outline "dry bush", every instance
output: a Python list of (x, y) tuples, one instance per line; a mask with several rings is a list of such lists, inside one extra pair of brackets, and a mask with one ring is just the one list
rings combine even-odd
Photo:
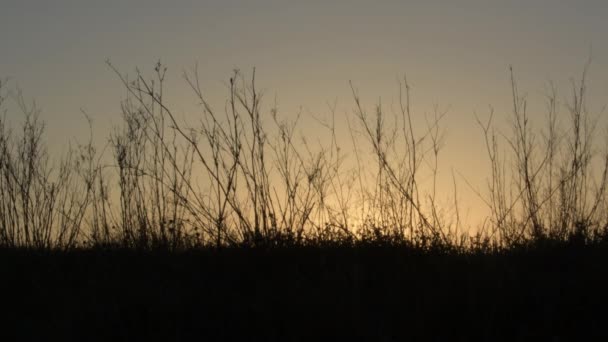
[(56, 164), (51, 159), (43, 139), (45, 127), (39, 118), (40, 111), (34, 103), (27, 103), (21, 91), (10, 93), (5, 90), (6, 84), (0, 84), (0, 107), (10, 97), (24, 116), (20, 131), (11, 130), (7, 122), (7, 110), (3, 111), (4, 117), (0, 119), (0, 190), (0, 243), (5, 246), (18, 247), (28, 247), (41, 249), (56, 248), (68, 249), (77, 245), (82, 225), (91, 197), (91, 192), (84, 179), (85, 175), (81, 171), (81, 160), (77, 155), (75, 150), (70, 147)]
[[(606, 193), (608, 165), (608, 150), (598, 150), (595, 144), (599, 116), (595, 117), (589, 113), (586, 103), (586, 85), (587, 65), (579, 82), (572, 82), (571, 99), (565, 103), (569, 124), (564, 128), (559, 125), (559, 103), (556, 89), (552, 86), (547, 98), (547, 112), (544, 130), (534, 128), (531, 122), (526, 97), (520, 94), (511, 68), (511, 84), (513, 104), (511, 132), (503, 134), (492, 126), (493, 111), (486, 122), (478, 121), (483, 131), (492, 172), (489, 184), (489, 196), (486, 201), (491, 211), (491, 225), (500, 242), (506, 245), (547, 238), (562, 240), (581, 234), (589, 238), (603, 231), (608, 223), (606, 211)], [(507, 147), (502, 149), (504, 143)]]
[[(421, 129), (414, 122), (408, 80), (400, 81), (398, 110), (389, 112), (378, 102), (370, 115), (357, 89), (351, 84), (355, 110), (345, 117), (353, 149), (345, 149), (337, 135), (336, 109), (331, 107), (328, 119), (316, 119), (327, 142), (314, 141), (299, 131), (301, 112), (291, 120), (283, 118), (276, 104), (265, 105), (264, 97), (256, 85), (255, 68), (249, 77), (235, 69), (226, 85), (225, 107), (214, 109), (201, 85), (198, 70), (182, 75), (200, 109), (194, 125), (177, 118), (164, 95), (167, 68), (158, 62), (150, 78), (137, 69), (132, 80), (108, 62), (128, 94), (121, 102), (122, 124), (111, 133), (108, 143), (111, 157), (93, 145), (93, 124), (87, 115), (91, 132), (89, 142), (68, 149), (55, 166), (43, 141), (44, 129), (37, 107), (26, 102), (20, 91), (10, 95), (4, 83), (0, 84), (0, 106), (4, 105), (7, 97), (14, 99), (24, 118), (20, 132), (11, 131), (5, 117), (0, 120), (0, 244), (41, 248), (72, 248), (83, 242), (91, 246), (117, 246), (147, 249), (182, 249), (198, 246), (254, 246), (368, 242), (412, 245), (424, 248), (447, 248), (485, 250), (545, 239), (591, 239), (604, 235), (608, 224), (606, 193), (608, 173), (608, 152), (595, 150), (597, 119), (588, 113), (586, 105), (585, 71), (579, 83), (572, 85), (572, 98), (566, 105), (570, 125), (563, 129), (559, 122), (557, 92), (553, 87), (547, 98), (546, 126), (541, 131), (532, 126), (525, 96), (520, 95), (512, 70), (511, 81), (513, 104), (511, 132), (503, 133), (493, 126), (493, 112), (486, 121), (477, 120), (484, 133), (491, 169), (487, 204), (490, 209), (490, 228), (471, 236), (461, 230), (456, 193), (453, 208), (440, 208), (437, 198), (438, 157), (444, 143), (441, 122), (446, 114), (436, 107)], [(431, 179), (430, 185), (422, 185), (421, 179)]]

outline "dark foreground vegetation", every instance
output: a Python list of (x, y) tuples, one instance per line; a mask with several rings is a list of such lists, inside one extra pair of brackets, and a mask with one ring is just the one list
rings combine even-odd
[(439, 206), (446, 191), (437, 187), (439, 154), (443, 145), (442, 112), (438, 110), (420, 120), (410, 106), (410, 89), (406, 79), (400, 84), (399, 101), (388, 113), (380, 102), (370, 112), (353, 84), (353, 111), (337, 126), (335, 109), (318, 122), (321, 128), (317, 142), (298, 131), (300, 114), (285, 120), (275, 105), (265, 109), (254, 73), (248, 79), (236, 70), (226, 84), (227, 99), (218, 110), (209, 103), (196, 71), (183, 75), (201, 108), (194, 125), (174, 115), (163, 87), (167, 69), (158, 62), (150, 79), (138, 71), (131, 79), (109, 64), (128, 95), (120, 103), (122, 122), (101, 147), (92, 140), (72, 145), (53, 159), (44, 142), (44, 127), (37, 110), (19, 91), (10, 91), (0, 82), (0, 108), (10, 100), (23, 115), (21, 129), (14, 130), (6, 116), (0, 120), (0, 305), (3, 340), (47, 340), (54, 336), (66, 340), (310, 340), (319, 338), (381, 340), (425, 339), (442, 340), (579, 339), (586, 336), (606, 336), (608, 233), (608, 151), (605, 143), (596, 143), (602, 120), (587, 108), (585, 77), (573, 83), (570, 100), (560, 101), (555, 87), (548, 92), (544, 116), (532, 115), (511, 71), (512, 111), (508, 130), (493, 127), (493, 113), (476, 121), (484, 135), (489, 168), (486, 191), (478, 191), (490, 214), (480, 227), (471, 227), (461, 220), (455, 176), (452, 207)]
[(606, 266), (608, 242), (590, 244), (545, 242), (501, 251), (462, 252), (438, 249), (425, 250), (395, 245), (360, 244), (356, 246), (312, 246), (308, 247), (199, 249), (180, 252), (140, 251), (129, 249), (79, 249), (66, 252), (17, 249), (3, 249), (0, 254), (3, 325), (3, 340), (48, 340), (51, 336), (67, 340), (145, 341), (240, 340), (305, 341), (322, 339), (395, 341), (402, 340), (580, 340), (591, 336), (608, 338), (606, 325), (608, 300)]

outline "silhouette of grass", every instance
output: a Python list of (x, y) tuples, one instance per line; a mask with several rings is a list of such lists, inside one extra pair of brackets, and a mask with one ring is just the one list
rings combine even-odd
[(143, 339), (164, 340), (219, 339), (305, 340), (323, 338), (345, 338), (385, 340), (432, 339), (502, 340), (540, 338), (570, 339), (606, 335), (604, 326), (607, 278), (604, 271), (608, 249), (605, 241), (580, 246), (575, 242), (545, 241), (504, 250), (470, 252), (415, 248), (410, 246), (366, 243), (342, 246), (338, 245), (259, 248), (237, 247), (192, 249), (176, 252), (123, 248), (103, 249), (75, 249), (66, 252), (16, 249), (0, 249), (0, 261), (5, 279), (1, 286), (6, 296), (1, 310), (7, 313), (1, 334), (14, 333), (21, 340), (37, 340), (55, 336), (63, 339), (112, 340)]
[[(593, 119), (585, 109), (585, 72), (568, 108), (572, 125), (561, 131), (557, 124), (556, 94), (549, 96), (547, 128), (541, 134), (531, 128), (524, 97), (520, 96), (511, 70), (513, 106), (512, 134), (501, 134), (492, 127), (492, 118), (477, 121), (484, 133), (492, 172), (486, 202), (491, 210), (489, 225), (473, 235), (462, 229), (456, 201), (452, 218), (436, 205), (436, 181), (428, 192), (422, 191), (418, 179), (429, 174), (435, 181), (442, 140), (441, 113), (436, 113), (421, 134), (413, 128), (407, 79), (401, 83), (400, 113), (389, 123), (380, 103), (369, 116), (355, 87), (351, 84), (356, 109), (348, 122), (356, 167), (345, 170), (343, 150), (336, 136), (334, 118), (325, 124), (330, 144), (315, 150), (306, 143), (296, 144), (296, 123), (281, 119), (275, 108), (264, 114), (254, 75), (248, 80), (237, 70), (230, 78), (225, 112), (214, 111), (203, 94), (197, 73), (184, 76), (202, 107), (200, 126), (192, 127), (178, 121), (162, 96), (166, 67), (156, 63), (153, 83), (138, 71), (133, 81), (108, 63), (130, 95), (122, 103), (123, 125), (110, 134), (110, 159), (89, 140), (54, 162), (44, 146), (44, 128), (36, 108), (27, 104), (20, 92), (13, 95), (25, 117), (21, 132), (14, 133), (3, 118), (0, 122), (0, 259), (3, 320), (0, 331), (5, 340), (38, 340), (56, 337), (65, 340), (243, 340), (306, 340), (324, 338), (367, 340), (442, 339), (484, 340), (567, 339), (608, 335), (603, 327), (607, 305), (605, 260), (608, 255), (608, 220), (606, 195), (608, 153), (594, 149)], [(364, 144), (373, 151), (372, 182), (362, 154)], [(9, 95), (0, 83), (0, 106)], [(264, 126), (263, 116), (272, 120), (273, 129)], [(202, 185), (193, 170), (202, 170)]]

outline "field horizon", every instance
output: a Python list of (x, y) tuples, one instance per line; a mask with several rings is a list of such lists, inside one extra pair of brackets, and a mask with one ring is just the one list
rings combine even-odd
[(55, 337), (64, 340), (290, 340), (331, 339), (378, 340), (564, 340), (608, 336), (605, 327), (608, 244), (608, 150), (597, 142), (597, 118), (586, 110), (586, 71), (572, 87), (572, 99), (565, 105), (567, 122), (563, 124), (556, 92), (548, 97), (545, 123), (532, 126), (525, 96), (520, 95), (514, 71), (510, 70), (512, 110), (509, 132), (494, 128), (492, 113), (485, 119), (477, 117), (491, 171), (483, 199), (490, 212), (481, 230), (468, 231), (460, 217), (456, 177), (452, 176), (454, 193), (447, 207), (438, 204), (443, 189), (436, 182), (443, 139), (442, 113), (436, 110), (419, 133), (413, 123), (408, 80), (401, 81), (399, 112), (385, 112), (381, 102), (367, 110), (356, 87), (351, 83), (354, 108), (347, 125), (351, 144), (348, 152), (338, 137), (335, 115), (321, 122), (327, 145), (298, 134), (298, 120), (281, 119), (276, 107), (263, 108), (254, 70), (248, 78), (236, 69), (229, 80), (224, 111), (214, 109), (206, 100), (197, 72), (183, 76), (203, 108), (198, 125), (190, 126), (176, 116), (164, 98), (165, 66), (157, 62), (149, 79), (138, 70), (132, 78), (106, 62), (128, 95), (120, 101), (123, 123), (112, 130), (104, 146), (96, 146), (90, 118), (90, 140), (72, 145), (55, 160), (45, 143), (45, 125), (35, 104), (27, 101), (21, 91), (7, 91), (4, 82), (0, 88), (0, 107), (13, 100), (25, 118), (17, 130), (0, 118), (0, 266), (6, 279), (0, 285), (5, 316), (0, 334), (9, 340), (37, 340)]
[(0, 341), (316, 341), (528, 341), (608, 340), (608, 57), (608, 5), (600, 0), (457, 0), (334, 0), (330, 1), (240, 0), (104, 0), (1, 0), (0, 23)]
[[(78, 246), (115, 245), (139, 248), (177, 248), (274, 243), (306, 244), (313, 242), (384, 240), (408, 241), (412, 245), (434, 244), (464, 248), (481, 244), (506, 247), (540, 239), (567, 240), (578, 234), (590, 239), (605, 235), (608, 225), (608, 148), (598, 140), (608, 138), (601, 130), (601, 115), (588, 111), (588, 61), (578, 81), (572, 81), (570, 98), (562, 102), (556, 88), (546, 95), (543, 121), (528, 108), (529, 96), (521, 94), (514, 70), (509, 68), (512, 107), (507, 126), (496, 125), (493, 110), (486, 116), (475, 116), (478, 132), (482, 133), (489, 174), (485, 176), (485, 189), (476, 188), (452, 168), (448, 187), (440, 180), (442, 151), (450, 143), (442, 126), (448, 112), (435, 107), (433, 114), (413, 112), (410, 86), (405, 76), (399, 83), (398, 108), (388, 108), (380, 101), (367, 108), (358, 89), (351, 81), (352, 111), (339, 123), (335, 108), (324, 118), (312, 116), (317, 125), (314, 135), (301, 129), (302, 112), (292, 118), (279, 111), (277, 102), (269, 104), (256, 81), (255, 67), (248, 76), (235, 68), (227, 84), (223, 110), (212, 105), (201, 87), (198, 68), (181, 76), (198, 103), (196, 124), (173, 112), (171, 100), (165, 99), (167, 68), (159, 61), (148, 75), (137, 69), (134, 75), (122, 73), (108, 59), (106, 63), (127, 95), (119, 101), (122, 123), (114, 127), (100, 146), (92, 118), (83, 111), (90, 128), (88, 141), (73, 141), (59, 154), (48, 149), (40, 107), (26, 98), (21, 89), (0, 84), (0, 102), (6, 116), (0, 120), (1, 183), (0, 242), (3, 246), (70, 249)], [(487, 213), (477, 228), (465, 220), (458, 188), (473, 191), (481, 206), (476, 210)], [(6, 115), (23, 116), (17, 130)], [(415, 123), (423, 116), (425, 125)]]

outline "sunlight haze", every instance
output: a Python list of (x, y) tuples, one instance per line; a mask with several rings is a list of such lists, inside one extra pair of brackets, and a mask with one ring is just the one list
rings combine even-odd
[[(398, 105), (400, 80), (406, 77), (410, 85), (414, 125), (423, 129), (434, 108), (448, 112), (440, 124), (445, 140), (439, 156), (438, 200), (449, 205), (453, 202), (452, 173), (456, 176), (461, 214), (474, 227), (484, 217), (486, 208), (469, 185), (486, 195), (489, 164), (481, 129), (474, 118), (485, 120), (494, 107), (494, 123), (508, 131), (508, 119), (512, 109), (509, 66), (513, 66), (521, 95), (527, 93), (529, 113), (533, 123), (541, 124), (547, 113), (545, 104), (550, 82), (555, 83), (562, 106), (570, 99), (572, 81), (578, 81), (587, 62), (591, 60), (588, 77), (588, 111), (600, 118), (599, 131), (603, 134), (606, 123), (600, 114), (608, 99), (608, 46), (604, 35), (608, 30), (608, 5), (603, 1), (359, 1), (268, 1), (158, 1), (22, 1), (6, 0), (0, 8), (0, 79), (8, 79), (11, 86), (22, 89), (27, 100), (35, 100), (42, 111), (41, 117), (47, 124), (47, 139), (52, 150), (60, 150), (70, 143), (87, 138), (88, 128), (82, 109), (94, 120), (94, 136), (100, 147), (106, 143), (108, 134), (120, 121), (120, 102), (126, 94), (117, 76), (105, 63), (107, 59), (123, 74), (134, 74), (136, 67), (150, 75), (158, 59), (168, 67), (166, 99), (180, 118), (195, 123), (200, 112), (197, 100), (181, 75), (198, 65), (202, 87), (211, 104), (223, 110), (233, 69), (238, 68), (248, 77), (256, 67), (256, 82), (264, 94), (265, 120), (270, 121), (270, 110), (276, 99), (280, 117), (293, 121), (298, 112), (302, 112), (301, 134), (311, 141), (323, 134), (315, 118), (328, 118), (334, 105), (340, 141), (346, 151), (352, 149), (345, 118), (355, 107), (349, 81), (356, 88), (367, 111), (373, 114), (375, 104), (381, 103), (388, 113)], [(20, 122), (20, 112), (11, 110), (6, 114), (14, 126)], [(560, 115), (567, 121), (567, 111), (561, 106)]]

